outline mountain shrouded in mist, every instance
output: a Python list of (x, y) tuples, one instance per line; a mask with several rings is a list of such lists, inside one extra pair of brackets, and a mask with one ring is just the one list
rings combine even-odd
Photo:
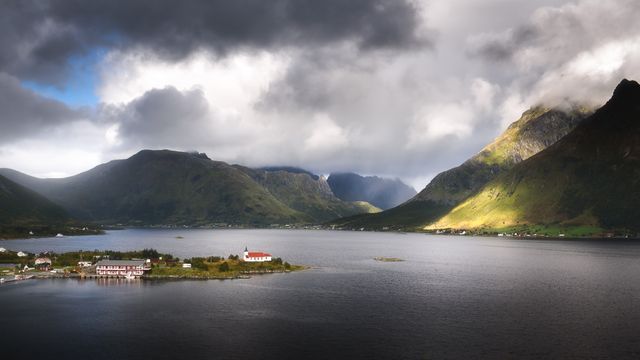
[(440, 173), (416, 196), (407, 202), (395, 208), (376, 214), (345, 219), (338, 222), (341, 226), (354, 227), (380, 228), (384, 227), (408, 229), (421, 227), (438, 219), (500, 174), (510, 169), (516, 164), (532, 156), (551, 145), (573, 130), (577, 124), (590, 114), (592, 110), (574, 105), (571, 109), (549, 108), (538, 106), (527, 110), (520, 119), (510, 125), (507, 130), (473, 157), (457, 167)]
[(416, 195), (415, 190), (398, 179), (386, 179), (375, 176), (363, 176), (353, 173), (332, 173), (327, 180), (334, 194), (339, 198), (346, 201), (366, 201), (382, 209), (389, 209), (402, 203)]
[(640, 128), (640, 86), (637, 82), (624, 79), (616, 88), (611, 99), (601, 108), (578, 125), (575, 130), (548, 148), (497, 177), (428, 228), (507, 229), (513, 228), (534, 229), (539, 225), (575, 228), (577, 233), (605, 229), (640, 230)]

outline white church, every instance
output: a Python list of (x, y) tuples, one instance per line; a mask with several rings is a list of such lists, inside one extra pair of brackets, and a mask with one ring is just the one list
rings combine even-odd
[(272, 260), (272, 255), (268, 253), (258, 252), (252, 252), (248, 251), (247, 247), (245, 247), (243, 259), (246, 262), (267, 262)]

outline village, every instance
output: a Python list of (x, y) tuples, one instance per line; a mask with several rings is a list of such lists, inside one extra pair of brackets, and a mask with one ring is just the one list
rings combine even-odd
[(0, 283), (38, 278), (123, 279), (129, 280), (140, 279), (223, 279), (246, 278), (252, 275), (272, 273), (282, 273), (305, 269), (305, 266), (292, 265), (268, 253), (257, 251), (249, 251), (246, 246), (242, 256), (232, 254), (226, 257), (222, 256), (194, 257), (182, 260), (170, 254), (163, 254), (153, 249), (123, 252), (106, 250), (102, 251), (78, 251), (62, 253), (46, 252), (35, 254), (22, 251), (11, 251), (0, 247)]

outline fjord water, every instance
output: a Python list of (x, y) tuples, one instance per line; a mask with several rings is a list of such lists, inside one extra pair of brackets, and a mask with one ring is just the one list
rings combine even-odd
[[(0, 247), (33, 252), (52, 250), (58, 252), (82, 249), (138, 249), (150, 247), (182, 257), (237, 254), (245, 248), (268, 251), (293, 263), (311, 265), (312, 269), (296, 273), (267, 275), (233, 281), (157, 281), (33, 280), (0, 285), (0, 352), (24, 358), (214, 358), (394, 358), (637, 358), (640, 354), (640, 242), (613, 240), (529, 240), (357, 232), (278, 230), (122, 230), (99, 236), (0, 241)], [(400, 257), (406, 262), (386, 263), (373, 261), (375, 256)]]

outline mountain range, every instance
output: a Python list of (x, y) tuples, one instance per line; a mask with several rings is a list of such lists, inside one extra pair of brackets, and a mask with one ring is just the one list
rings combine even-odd
[(365, 202), (346, 202), (335, 197), (324, 178), (310, 173), (289, 168), (252, 169), (209, 159), (205, 154), (180, 152), (165, 150), (156, 151), (144, 150), (127, 159), (108, 162), (83, 173), (71, 177), (58, 179), (40, 179), (8, 169), (1, 169), (0, 174), (62, 207), (77, 220), (113, 224), (145, 225), (156, 224), (175, 224), (202, 225), (220, 223), (260, 226), (277, 223), (282, 224), (317, 223), (340, 217), (380, 210)]
[(490, 144), (459, 166), (439, 174), (419, 194), (398, 180), (365, 177), (351, 173), (333, 173), (328, 178), (294, 167), (252, 168), (211, 160), (205, 154), (160, 150), (143, 150), (127, 159), (108, 162), (78, 175), (59, 179), (40, 179), (9, 169), (0, 169), (0, 225), (47, 224), (70, 221), (133, 225), (201, 225), (224, 224), (263, 226), (271, 224), (295, 224), (324, 223), (343, 228), (432, 231), (447, 230), (457, 231), (470, 230), (480, 233), (512, 232), (546, 234), (591, 235), (614, 231), (640, 231), (640, 211), (636, 206), (640, 201), (640, 86), (636, 81), (623, 80), (605, 105), (596, 110), (578, 105), (551, 108), (536, 106), (527, 111)]
[(523, 232), (547, 232), (549, 228), (566, 229), (576, 235), (596, 233), (602, 230), (640, 231), (640, 116), (640, 86), (636, 81), (623, 80), (616, 88), (611, 99), (591, 116), (582, 121), (573, 131), (543, 151), (516, 165), (509, 171), (498, 176), (433, 224), (428, 225), (426, 229), (451, 228), (513, 230)]
[(349, 228), (421, 230), (471, 230), (482, 233), (509, 232), (548, 234), (592, 235), (610, 231), (634, 231), (640, 229), (640, 214), (636, 206), (640, 197), (640, 86), (636, 81), (623, 80), (616, 88), (611, 99), (596, 112), (586, 107), (554, 108), (534, 107), (526, 112), (500, 136), (476, 155), (461, 165), (438, 175), (416, 197), (397, 207), (374, 215), (360, 215), (338, 220), (333, 225)]
[(400, 206), (371, 216), (357, 216), (340, 220), (337, 224), (344, 227), (380, 229), (387, 228), (408, 230), (417, 229), (444, 216), (457, 205), (503, 172), (507, 171), (520, 162), (543, 150), (573, 130), (579, 122), (594, 112), (588, 108), (577, 106), (565, 108), (551, 108), (536, 106), (523, 113), (520, 119), (511, 124), (502, 134), (478, 153), (459, 166), (438, 174), (419, 194)]

